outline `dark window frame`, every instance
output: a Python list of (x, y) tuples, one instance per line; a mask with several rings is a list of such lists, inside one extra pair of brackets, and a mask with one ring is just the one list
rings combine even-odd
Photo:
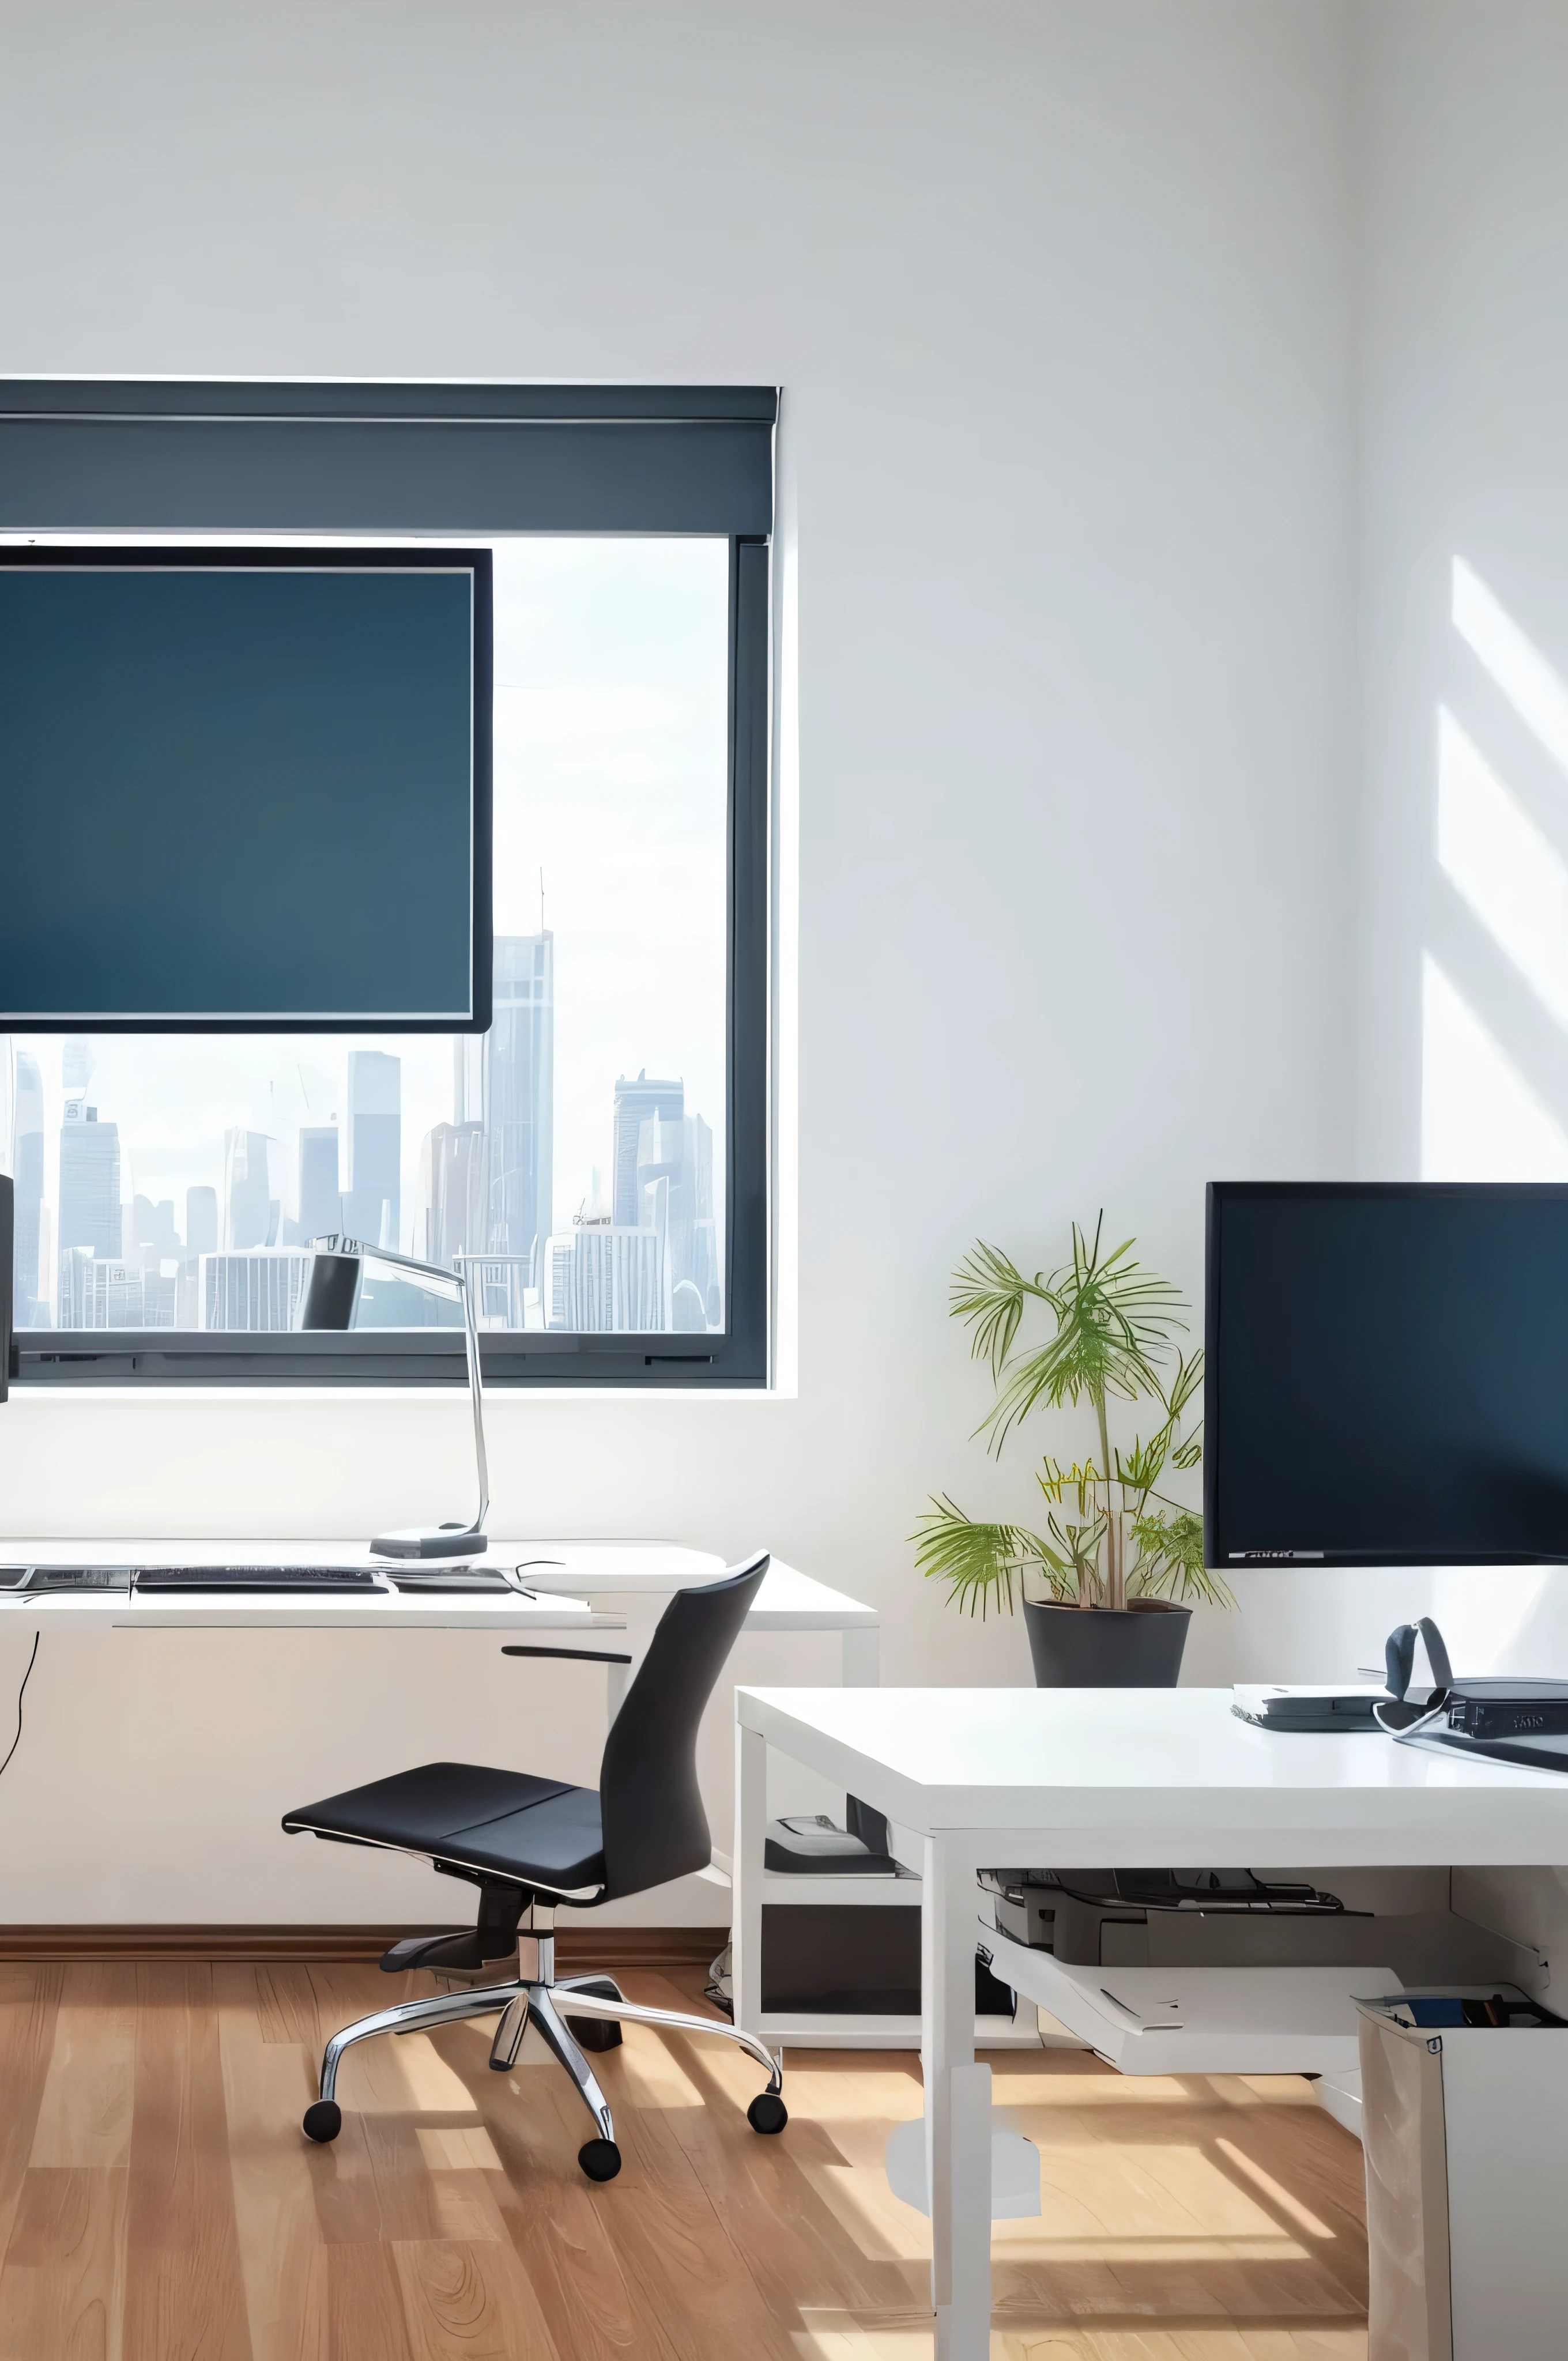
[[(0, 385), (0, 531), (296, 531), (497, 535), (531, 531), (723, 534), (729, 546), (728, 944), (725, 1330), (709, 1335), (656, 1332), (483, 1332), (480, 1350), (488, 1387), (763, 1388), (769, 1380), (770, 1224), (770, 1031), (771, 463), (777, 394), (770, 388), (540, 388), (12, 380)], [(201, 500), (212, 500), (208, 436), (230, 425), (302, 431), (322, 447), (332, 430), (363, 431), (375, 474), (384, 434), (394, 437), (400, 492), (410, 431), (439, 426), (457, 453), (463, 498), (473, 497), (472, 448), (488, 429), (516, 429), (508, 522), (466, 513), (449, 522), (278, 516), (275, 508), (207, 522), (199, 500), (172, 515), (104, 516), (100, 478), (92, 516), (62, 512), (82, 474), (72, 456), (82, 429), (102, 424), (139, 435), (197, 429)], [(57, 1329), (19, 1331), (11, 1341), (11, 1379), (24, 1387), (387, 1388), (465, 1383), (461, 1337), (433, 1329), (334, 1334)], [(278, 473), (269, 458), (255, 478), (264, 505), (278, 492)], [(515, 522), (518, 500), (539, 503), (539, 523)]]

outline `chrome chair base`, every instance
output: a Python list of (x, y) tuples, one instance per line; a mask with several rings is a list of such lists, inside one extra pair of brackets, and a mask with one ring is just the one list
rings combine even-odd
[(335, 2033), (325, 2046), (317, 2100), (306, 2112), (302, 2128), (315, 2142), (330, 2142), (341, 2132), (342, 2115), (335, 2095), (340, 2063), (349, 2047), (378, 2035), (421, 2032), (493, 2013), (499, 2019), (488, 2062), (492, 2070), (506, 2073), (515, 2066), (531, 2022), (576, 2087), (595, 2125), (595, 2135), (579, 2152), (579, 2164), (591, 2180), (611, 2180), (621, 2167), (610, 2109), (584, 2052), (565, 2023), (565, 2015), (638, 2023), (732, 2041), (767, 2070), (768, 2085), (748, 2108), (748, 2119), (759, 2133), (780, 2132), (786, 2123), (780, 2062), (756, 2037), (723, 2021), (632, 2004), (603, 1972), (557, 1978), (552, 1974), (554, 1941), (548, 1934), (530, 1933), (519, 1946), (535, 1973), (491, 1984), (461, 1986), (372, 2013)]

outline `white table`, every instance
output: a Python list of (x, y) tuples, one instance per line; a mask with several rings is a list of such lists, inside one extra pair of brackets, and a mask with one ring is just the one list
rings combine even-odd
[[(563, 1592), (584, 1599), (605, 1595), (666, 1596), (713, 1578), (725, 1569), (720, 1557), (669, 1543), (552, 1541), (499, 1543), (492, 1540), (491, 1553), (499, 1562), (518, 1565), (528, 1586), (540, 1593)], [(748, 1631), (839, 1631), (840, 1635), (845, 1686), (875, 1686), (879, 1678), (880, 1618), (873, 1609), (807, 1576), (774, 1557), (744, 1627)]]
[(938, 2361), (985, 2361), (990, 2341), (990, 2070), (974, 2062), (972, 2006), (976, 1872), (983, 1866), (1033, 1862), (1058, 1868), (1321, 1864), (1568, 1864), (1568, 1775), (1428, 1754), (1377, 1735), (1277, 1735), (1236, 1719), (1228, 1691), (738, 1689), (735, 2015), (741, 2026), (755, 2026), (768, 1746), (810, 1766), (920, 1837), (923, 1850), (923, 2051)]
[[(162, 1832), (148, 1911), (170, 1924), (187, 1916), (181, 1850), (221, 1859), (202, 1917), (294, 1919), (293, 1869), (274, 1871), (271, 1841), (279, 1813), (310, 1787), (324, 1794), (367, 1774), (357, 1761), (330, 1760), (335, 1688), (361, 1683), (373, 1660), (411, 1714), (419, 1714), (431, 1666), (445, 1697), (466, 1654), (481, 1678), (497, 1641), (561, 1644), (639, 1660), (664, 1598), (722, 1570), (717, 1555), (659, 1541), (504, 1538), (494, 1533), (477, 1568), (530, 1565), (522, 1578), (535, 1597), (481, 1591), (214, 1595), (10, 1592), (0, 1586), (0, 1642), (9, 1629), (0, 1754), (10, 1739), (12, 1700), (36, 1633), (49, 1634), (27, 1699), (28, 1736), (0, 1795), (0, 1805), (15, 1812), (25, 1779), (58, 1740), (49, 1795), (33, 1813), (8, 1915), (50, 1921), (73, 1913), (58, 1900), (45, 1817), (75, 1777), (85, 1810), (125, 1748), (135, 1747), (149, 1798), (137, 1826)], [(361, 1543), (151, 1534), (115, 1537), (0, 1535), (0, 1565), (328, 1565), (427, 1577), (438, 1569), (375, 1560)], [(749, 1631), (822, 1631), (843, 1644), (853, 1678), (876, 1678), (875, 1611), (788, 1568), (773, 1567), (751, 1614)], [(577, 1778), (593, 1777), (587, 1746), (600, 1726), (599, 1697), (613, 1718), (630, 1669), (543, 1664), (521, 1675), (551, 1719), (529, 1723), (530, 1744), (548, 1746), (572, 1730)], [(166, 1702), (186, 1675), (197, 1682), (213, 1778), (186, 1784), (166, 1751), (148, 1771), (137, 1722), (144, 1658), (148, 1692)], [(717, 1698), (703, 1772), (712, 1822), (727, 1831), (731, 1814), (726, 1707)], [(85, 1694), (125, 1721), (104, 1721), (76, 1747), (62, 1734)], [(728, 1852), (705, 1882), (724, 1891), (715, 1949), (728, 1927)], [(109, 1916), (133, 1920), (146, 1897), (121, 1885)], [(232, 1677), (238, 1685), (232, 1723), (213, 1705)], [(225, 1812), (235, 1828), (255, 1829), (254, 1858), (224, 1828)], [(289, 1692), (275, 1714), (258, 1694), (271, 1683)], [(715, 1893), (705, 1890), (686, 1915), (706, 1921)], [(122, 1862), (140, 1840), (133, 1828), (116, 1841)], [(463, 1732), (431, 1751), (464, 1752)], [(773, 1677), (789, 1677), (786, 1640)], [(18, 1910), (17, 1889), (47, 1897)], [(831, 1661), (810, 1669), (812, 1679), (832, 1678)], [(375, 1718), (349, 1717), (353, 1728), (374, 1731)], [(503, 1675), (509, 1698), (520, 1674)]]
[[(0, 1588), (0, 1631), (9, 1624), (31, 1629), (402, 1630), (502, 1630), (521, 1636), (535, 1632), (624, 1629), (624, 1618), (591, 1609), (582, 1597), (553, 1595), (531, 1598), (515, 1593), (399, 1591), (389, 1587), (385, 1591), (276, 1594), (132, 1594), (113, 1590), (65, 1594)], [(338, 1543), (280, 1542), (238, 1545), (231, 1541), (69, 1541), (51, 1539), (0, 1542), (0, 1565), (122, 1566), (126, 1565), (316, 1565), (393, 1571), (365, 1551)], [(431, 1569), (397, 1568), (410, 1576)], [(497, 1565), (509, 1564), (509, 1555), (498, 1553)]]
[[(135, 1598), (114, 1593), (71, 1596), (0, 1592), (0, 1616), (66, 1625), (78, 1618), (186, 1628), (436, 1628), (624, 1629), (623, 1617), (593, 1609), (587, 1602), (602, 1597), (664, 1597), (716, 1577), (725, 1562), (711, 1553), (654, 1541), (492, 1540), (475, 1567), (517, 1568), (534, 1599), (471, 1593), (326, 1594), (319, 1598), (236, 1593), (231, 1597)], [(0, 1541), (0, 1565), (219, 1565), (235, 1562), (338, 1565), (411, 1576), (438, 1572), (433, 1566), (390, 1565), (357, 1544), (308, 1540), (245, 1543), (211, 1539), (98, 1540), (25, 1538)], [(879, 1619), (875, 1610), (774, 1559), (745, 1625), (750, 1631), (836, 1631), (841, 1634), (845, 1684), (874, 1686), (878, 1677)]]

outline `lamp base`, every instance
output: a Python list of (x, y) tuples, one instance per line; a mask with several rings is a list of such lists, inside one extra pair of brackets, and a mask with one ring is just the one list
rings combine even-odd
[(401, 1529), (375, 1537), (369, 1545), (373, 1554), (404, 1560), (466, 1559), (484, 1553), (488, 1545), (485, 1534), (466, 1527), (444, 1526), (440, 1528)]

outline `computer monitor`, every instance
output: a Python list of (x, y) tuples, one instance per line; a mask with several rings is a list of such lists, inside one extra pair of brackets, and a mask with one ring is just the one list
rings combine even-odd
[(1210, 1567), (1449, 1565), (1568, 1562), (1568, 1184), (1299, 1184), (1223, 1182), (1208, 1190), (1206, 1321), (1205, 1555)]
[(136, 547), (0, 547), (0, 1031), (484, 1031), (491, 1019), (491, 583), (488, 549)]

